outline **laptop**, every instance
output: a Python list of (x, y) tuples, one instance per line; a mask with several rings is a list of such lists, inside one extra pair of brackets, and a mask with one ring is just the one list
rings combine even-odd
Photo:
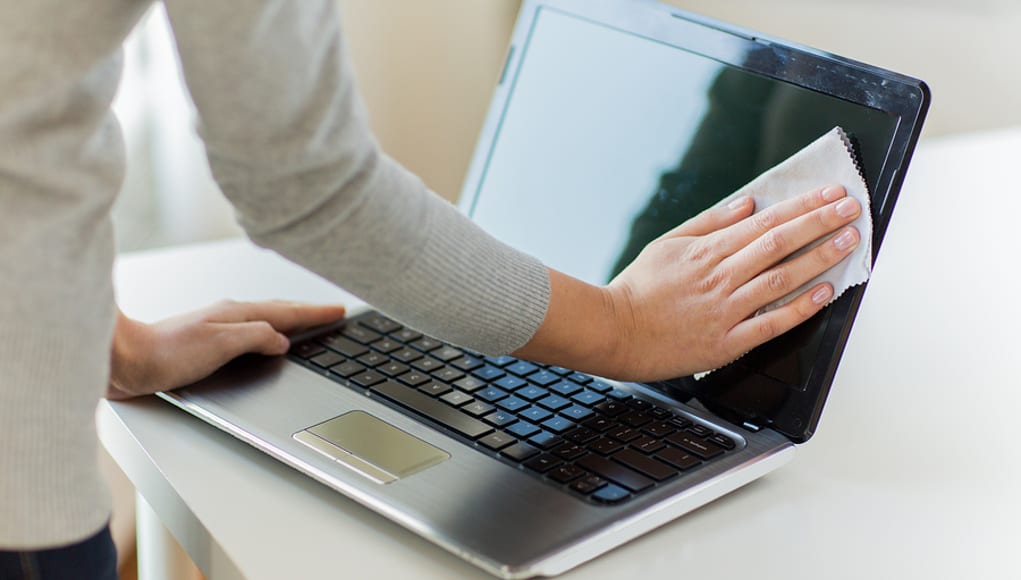
[[(490, 357), (438, 341), (371, 309), (354, 311), (341, 323), (296, 340), (288, 357), (238, 359), (204, 382), (162, 395), (165, 399), (495, 575), (510, 578), (560, 574), (781, 467), (815, 431), (865, 287), (851, 289), (807, 323), (699, 380), (687, 376), (649, 384), (623, 383), (510, 357)], [(642, 0), (524, 0), (504, 67), (462, 191), (461, 208), (493, 235), (563, 271), (593, 283), (606, 283), (652, 239), (710, 206), (838, 125), (851, 139), (871, 195), (874, 252), (878, 252), (929, 103), (928, 88), (919, 80)]]

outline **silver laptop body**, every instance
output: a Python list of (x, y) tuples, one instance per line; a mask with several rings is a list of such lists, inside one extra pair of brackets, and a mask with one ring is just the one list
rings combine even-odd
[[(878, 249), (929, 100), (919, 81), (696, 17), (662, 5), (644, 1), (525, 0), (505, 66), (463, 190), (461, 207), (496, 236), (579, 278), (604, 284), (652, 234), (685, 218), (838, 124), (857, 137), (872, 196)], [(512, 578), (559, 574), (769, 473), (794, 457), (794, 443), (806, 440), (814, 430), (863, 289), (849, 292), (810, 325), (811, 333), (766, 348), (700, 382), (687, 377), (655, 384), (613, 384), (735, 441), (735, 450), (618, 505), (601, 505), (573, 496), (522, 468), (498, 460), (367, 391), (287, 358), (242, 358), (202, 383), (162, 395), (165, 399), (495, 575)], [(711, 146), (740, 149), (740, 140), (713, 123), (737, 123), (743, 111), (752, 119), (740, 121), (758, 158), (745, 166), (706, 167)], [(369, 430), (385, 449), (335, 446), (307, 430), (345, 416), (352, 428)], [(820, 118), (781, 146), (770, 137), (793, 98), (800, 116)], [(695, 188), (709, 196), (685, 212), (668, 213)], [(819, 112), (796, 102), (801, 98), (820, 101)], [(778, 394), (759, 408), (759, 393)], [(413, 461), (388, 456), (408, 452)]]

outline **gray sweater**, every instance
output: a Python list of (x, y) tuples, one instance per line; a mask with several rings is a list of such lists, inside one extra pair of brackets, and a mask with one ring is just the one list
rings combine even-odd
[[(489, 353), (508, 353), (528, 341), (544, 318), (550, 291), (547, 271), (539, 262), (492, 239), (379, 150), (372, 139), (340, 37), (338, 20), (332, 0), (166, 0), (187, 84), (199, 112), (201, 133), (215, 178), (237, 210), (238, 219), (253, 240), (322, 275), (406, 323), (447, 340)], [(122, 136), (110, 108), (121, 70), (121, 43), (150, 4), (143, 0), (28, 1), (1, 0), (0, 9), (0, 548), (30, 548), (74, 542), (98, 530), (109, 517), (109, 498), (97, 468), (94, 409), (108, 381), (110, 344), (115, 317), (111, 272), (114, 255), (109, 211), (125, 171)]]

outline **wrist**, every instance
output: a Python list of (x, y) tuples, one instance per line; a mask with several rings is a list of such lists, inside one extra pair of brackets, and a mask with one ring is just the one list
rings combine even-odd
[(110, 399), (120, 400), (136, 396), (140, 378), (145, 376), (145, 355), (147, 348), (149, 327), (145, 324), (131, 319), (119, 312), (111, 348), (111, 354), (110, 377), (106, 397)]

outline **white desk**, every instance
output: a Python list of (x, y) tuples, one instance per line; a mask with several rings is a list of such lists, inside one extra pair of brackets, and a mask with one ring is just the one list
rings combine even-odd
[[(828, 579), (895, 578), (1021, 578), (1021, 459), (1016, 432), (1021, 405), (1018, 353), (1021, 349), (1021, 188), (1011, 175), (1021, 157), (1021, 129), (926, 142), (917, 153), (815, 439), (802, 447), (794, 462), (771, 475), (568, 574), (565, 578), (637, 578), (648, 577)], [(487, 578), (484, 574), (425, 541), (220, 432), (153, 398), (100, 406), (101, 439), (163, 521), (212, 580), (224, 578)], [(321, 280), (243, 242), (231, 241), (122, 257), (116, 270), (119, 298), (127, 314), (150, 320), (225, 297), (241, 299), (284, 298), (334, 302), (345, 296)]]

